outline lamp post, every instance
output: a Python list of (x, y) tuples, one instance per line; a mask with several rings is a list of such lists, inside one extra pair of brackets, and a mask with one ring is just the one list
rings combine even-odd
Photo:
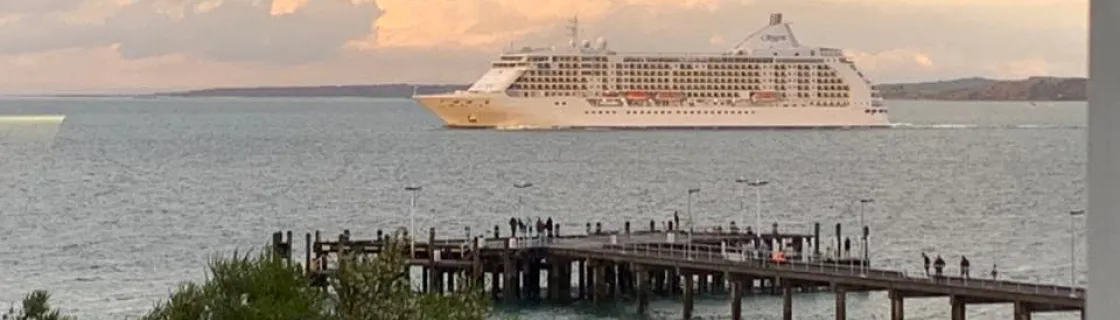
[[(518, 192), (518, 196), (517, 200), (518, 204), (518, 209), (517, 216), (520, 218), (524, 218), (523, 206), (523, 198), (521, 192)], [(522, 182), (520, 183), (514, 183), (513, 186), (517, 189), (524, 189), (529, 188), (533, 186), (533, 184), (528, 182)], [(527, 234), (522, 234), (520, 238), (524, 239), (528, 239)], [(526, 221), (526, 225), (530, 223), (530, 221)], [(526, 229), (531, 229), (530, 227)]]
[(869, 264), (868, 235), (866, 231), (866, 225), (864, 219), (865, 205), (874, 202), (874, 199), (865, 198), (859, 200), (860, 205), (859, 220), (860, 225), (862, 234), (861, 240), (861, 244), (863, 253), (863, 260), (861, 264), (861, 273), (866, 272), (867, 265)]
[[(742, 178), (736, 179), (735, 183), (745, 183), (749, 187), (755, 188), (755, 209), (756, 213), (755, 232), (759, 232), (762, 230), (761, 219), (761, 187), (770, 183), (768, 181), (762, 180), (757, 179), (753, 180)], [(744, 216), (743, 221), (744, 225), (746, 224), (745, 221), (745, 216)], [(743, 197), (745, 198), (745, 188)], [(745, 215), (745, 211), (744, 207), (743, 214)]]
[(755, 189), (755, 209), (756, 213), (755, 232), (760, 234), (763, 229), (761, 222), (761, 187), (765, 186), (769, 184), (769, 182), (765, 180), (756, 179), (754, 180), (740, 179), (735, 182), (742, 183), (746, 183), (746, 185)]
[(409, 192), (411, 195), (409, 214), (410, 224), (409, 232), (410, 252), (410, 259), (415, 257), (415, 240), (416, 236), (415, 229), (415, 212), (417, 200), (417, 195), (423, 189), (419, 186), (408, 186), (404, 189)]
[[(1083, 210), (1075, 210), (1069, 212), (1070, 222), (1069, 226), (1070, 238), (1070, 244), (1071, 248), (1070, 253), (1070, 285), (1071, 289), (1075, 287), (1076, 282), (1075, 278), (1076, 270), (1076, 257), (1075, 253), (1076, 247), (1076, 241), (1074, 225), (1074, 217), (1082, 215), (1086, 212)], [(1076, 291), (1071, 291), (1070, 295), (1076, 297)]]
[(692, 257), (693, 243), (693, 237), (694, 227), (692, 209), (692, 195), (699, 192), (701, 190), (698, 188), (692, 188), (687, 190), (688, 197), (688, 201), (687, 208), (689, 228), (688, 239), (688, 258), (691, 259)]

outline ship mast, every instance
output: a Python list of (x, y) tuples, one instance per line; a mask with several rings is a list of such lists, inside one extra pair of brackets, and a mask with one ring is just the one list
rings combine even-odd
[(569, 20), (570, 24), (568, 28), (570, 39), (570, 45), (574, 48), (579, 48), (579, 21), (578, 16), (574, 16), (571, 20)]

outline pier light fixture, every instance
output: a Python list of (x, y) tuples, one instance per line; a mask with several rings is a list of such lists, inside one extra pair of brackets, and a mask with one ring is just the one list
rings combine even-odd
[[(525, 218), (527, 223), (529, 223), (529, 219), (524, 216), (524, 208), (523, 195), (519, 192), (517, 196), (517, 216), (520, 218)], [(530, 188), (534, 186), (531, 182), (522, 182), (514, 183), (513, 186), (517, 190)], [(522, 234), (520, 238), (527, 239), (526, 235)], [(527, 229), (532, 229), (531, 227)]]
[(874, 203), (874, 200), (869, 198), (859, 199), (860, 208), (859, 213), (859, 222), (862, 234), (861, 238), (861, 249), (862, 253), (861, 270), (861, 274), (865, 272), (869, 263), (868, 234), (866, 231), (867, 226), (866, 226), (864, 218), (865, 206), (870, 203)]
[(415, 214), (417, 202), (417, 198), (418, 194), (423, 188), (419, 186), (408, 186), (403, 189), (410, 193), (410, 205), (409, 214), (410, 224), (409, 231), (410, 253), (410, 259), (415, 258), (415, 240), (416, 236), (415, 229)]
[(690, 260), (692, 258), (693, 244), (694, 222), (692, 211), (692, 198), (693, 194), (699, 193), (701, 189), (697, 188), (692, 188), (687, 190), (687, 210), (689, 227), (688, 238), (688, 256)]
[[(763, 228), (761, 220), (761, 187), (768, 185), (769, 181), (757, 179), (752, 180), (743, 178), (735, 180), (736, 183), (745, 183), (747, 186), (755, 189), (755, 211), (756, 215), (755, 228), (755, 233), (760, 233)], [(745, 225), (745, 215), (743, 218)]]
[(1070, 295), (1072, 297), (1076, 297), (1076, 292), (1074, 288), (1076, 288), (1076, 247), (1075, 225), (1074, 221), (1076, 216), (1084, 215), (1085, 210), (1074, 210), (1069, 212), (1070, 249), (1070, 286), (1071, 290)]

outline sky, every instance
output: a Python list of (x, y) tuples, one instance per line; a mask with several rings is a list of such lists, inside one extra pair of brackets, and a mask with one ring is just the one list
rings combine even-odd
[(480, 76), (503, 49), (510, 47), (561, 45), (566, 43), (565, 21), (578, 14), (585, 38), (604, 37), (615, 51), (723, 52), (768, 22), (769, 13), (781, 11), (802, 44), (842, 48), (875, 83), (926, 81), (978, 76), (1011, 79), (1037, 75), (1086, 76), (1088, 0), (0, 0), (0, 76), (0, 93), (78, 93), (197, 89), (213, 87), (398, 83), (470, 83)]

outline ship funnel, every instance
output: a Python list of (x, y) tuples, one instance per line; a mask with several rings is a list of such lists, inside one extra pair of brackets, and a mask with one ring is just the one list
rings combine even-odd
[(774, 26), (772, 25), (777, 25), (782, 23), (782, 14), (780, 13), (772, 13), (770, 16), (770, 21), (769, 25)]

